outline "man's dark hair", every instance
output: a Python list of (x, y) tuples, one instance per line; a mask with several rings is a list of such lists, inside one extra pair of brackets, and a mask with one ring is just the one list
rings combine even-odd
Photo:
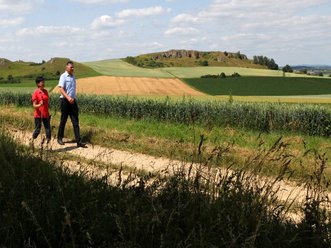
[(66, 64), (66, 65), (71, 64), (73, 65), (74, 64), (73, 61), (68, 61)]
[(37, 84), (41, 82), (41, 81), (45, 81), (45, 80), (42, 76), (38, 76), (35, 81), (36, 83)]

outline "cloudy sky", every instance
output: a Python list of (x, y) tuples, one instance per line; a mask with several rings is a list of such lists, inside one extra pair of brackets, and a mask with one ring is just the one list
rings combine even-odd
[(123, 57), (172, 49), (190, 49), (206, 51), (222, 51), (235, 52), (239, 51), (251, 58), (255, 55), (263, 55), (274, 59), (279, 65), (312, 64), (326, 64), (331, 65), (331, 0), (325, 0), (153, 0), (15, 0), (0, 0), (0, 57), (12, 60), (19, 60), (39, 62), (55, 57), (65, 57), (81, 62)]

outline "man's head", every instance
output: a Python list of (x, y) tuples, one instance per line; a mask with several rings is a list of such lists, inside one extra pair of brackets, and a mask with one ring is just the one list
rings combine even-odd
[(74, 68), (74, 63), (72, 61), (68, 61), (66, 65), (66, 70), (71, 76), (73, 74)]
[(35, 81), (37, 86), (37, 87), (44, 86), (44, 82), (45, 80), (42, 76), (38, 76)]

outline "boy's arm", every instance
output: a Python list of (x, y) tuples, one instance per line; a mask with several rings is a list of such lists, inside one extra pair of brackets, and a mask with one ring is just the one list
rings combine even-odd
[(37, 104), (37, 100), (34, 100), (33, 102), (33, 106), (36, 110), (37, 109), (43, 105), (43, 101), (41, 100), (39, 104)]

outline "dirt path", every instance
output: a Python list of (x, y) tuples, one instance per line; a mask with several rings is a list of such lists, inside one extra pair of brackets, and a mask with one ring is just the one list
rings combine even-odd
[[(58, 145), (55, 139), (52, 139), (50, 144), (47, 149), (57, 160), (62, 160), (61, 165), (66, 167), (72, 172), (78, 172), (84, 169), (84, 175), (92, 177), (102, 177), (107, 175), (108, 181), (115, 185), (119, 180), (125, 180), (132, 174), (128, 171), (134, 171), (134, 174), (141, 172), (157, 174), (171, 174), (176, 170), (181, 169), (187, 172), (188, 167), (205, 175), (211, 172), (206, 168), (198, 164), (186, 163), (182, 161), (152, 156), (139, 153), (125, 151), (93, 145), (88, 145), (87, 148), (77, 148), (75, 143), (64, 139), (65, 145)], [(278, 200), (289, 203), (294, 202), (296, 206), (301, 206), (305, 200), (307, 191), (303, 186), (297, 185), (293, 182), (282, 180), (272, 184)], [(28, 132), (24, 130), (11, 129), (6, 131), (18, 142), (27, 146), (31, 145), (32, 132)], [(295, 221), (299, 221), (303, 215), (294, 208), (287, 217)], [(259, 176), (258, 179), (261, 186), (274, 181), (274, 178)], [(221, 168), (212, 170), (216, 179), (218, 174), (232, 173), (231, 171)], [(35, 142), (34, 146), (38, 150), (42, 140), (40, 136)], [(63, 159), (67, 155), (71, 155), (75, 156), (75, 160)], [(80, 159), (85, 160), (89, 160), (81, 163)], [(331, 200), (331, 195), (329, 192), (328, 196)], [(102, 167), (96, 165), (102, 163)], [(93, 161), (91, 164), (89, 161)]]
[[(173, 170), (184, 167), (188, 168), (192, 165), (178, 160), (172, 160), (165, 158), (155, 157), (139, 153), (130, 152), (107, 148), (96, 145), (90, 145), (86, 148), (77, 148), (75, 143), (70, 142), (66, 139), (64, 147), (58, 144), (54, 138), (49, 145), (48, 149), (59, 158), (61, 158), (61, 154), (70, 154), (82, 158), (101, 163), (111, 165), (149, 172), (157, 174), (169, 169)], [(305, 199), (306, 191), (303, 187), (298, 186), (291, 182), (281, 181), (275, 184), (275, 187), (279, 187), (278, 195), (278, 199), (285, 201), (295, 201), (299, 203)], [(32, 133), (21, 130), (9, 130), (9, 132), (15, 140), (25, 145), (30, 145)], [(41, 142), (41, 138), (38, 138), (35, 143), (36, 150)], [(102, 174), (106, 173), (107, 169), (101, 169), (99, 168), (97, 173)], [(71, 163), (71, 170), (76, 170), (79, 168)], [(225, 173), (225, 169), (218, 169), (217, 173)], [(261, 181), (274, 180), (261, 177)], [(195, 164), (194, 167), (198, 168), (200, 166)]]

